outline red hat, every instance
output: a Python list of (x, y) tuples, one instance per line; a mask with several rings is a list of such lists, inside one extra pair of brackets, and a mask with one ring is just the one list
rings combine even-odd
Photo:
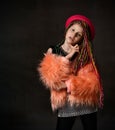
[(70, 24), (73, 20), (74, 21), (78, 20), (83, 21), (87, 23), (90, 29), (92, 41), (94, 38), (95, 34), (95, 30), (93, 25), (91, 21), (86, 17), (82, 15), (73, 15), (71, 16), (66, 20), (65, 27), (67, 28)]

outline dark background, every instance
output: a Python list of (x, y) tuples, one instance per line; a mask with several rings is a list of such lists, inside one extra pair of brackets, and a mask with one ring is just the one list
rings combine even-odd
[[(115, 104), (114, 100), (115, 96), (115, 55), (115, 44), (114, 40), (115, 36), (115, 0), (109, 0), (108, 1), (102, 0), (39, 0), (21, 0), (9, 1), (5, 0), (0, 2), (0, 67), (0, 119), (1, 117), (0, 125), (0, 129), (3, 130), (6, 128), (9, 128), (17, 130), (54, 130), (56, 123), (56, 113), (52, 113), (49, 96), (49, 91), (45, 89), (45, 88), (39, 80), (39, 76), (36, 70), (38, 64), (42, 58), (44, 53), (51, 44), (56, 44), (60, 42), (63, 37), (65, 20), (71, 15), (76, 14), (81, 14), (85, 15), (91, 19), (96, 29), (96, 35), (94, 41), (94, 54), (96, 58), (98, 66), (103, 82), (104, 92), (105, 96), (104, 103), (104, 108), (98, 112), (98, 126), (99, 130), (106, 130), (110, 129), (111, 130), (115, 129)], [(82, 126), (80, 121), (78, 117), (75, 124), (73, 130), (77, 129), (82, 130)]]

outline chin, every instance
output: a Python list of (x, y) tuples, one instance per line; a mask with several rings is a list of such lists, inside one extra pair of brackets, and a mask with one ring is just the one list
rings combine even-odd
[(71, 43), (72, 46), (74, 46), (78, 43)]

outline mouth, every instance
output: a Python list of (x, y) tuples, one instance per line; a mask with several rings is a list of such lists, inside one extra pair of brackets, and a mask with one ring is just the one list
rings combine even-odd
[(69, 40), (73, 42), (74, 42), (73, 38), (71, 37), (69, 37)]

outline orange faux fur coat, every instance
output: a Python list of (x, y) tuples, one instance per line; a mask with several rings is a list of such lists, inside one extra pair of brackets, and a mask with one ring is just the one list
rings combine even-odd
[(71, 62), (64, 57), (54, 54), (52, 54), (46, 53), (44, 57), (41, 61), (37, 69), (40, 75), (40, 78), (46, 87), (47, 88), (50, 90), (51, 94), (51, 103), (52, 109), (53, 111), (61, 107), (65, 104), (67, 100), (69, 101), (71, 105), (85, 105), (83, 104), (94, 106), (99, 106), (100, 101), (100, 97), (101, 93), (100, 88), (99, 89), (100, 83), (98, 77), (97, 77), (93, 66), (92, 63), (89, 63), (80, 69), (77, 73), (78, 74), (73, 74), (72, 66)]

